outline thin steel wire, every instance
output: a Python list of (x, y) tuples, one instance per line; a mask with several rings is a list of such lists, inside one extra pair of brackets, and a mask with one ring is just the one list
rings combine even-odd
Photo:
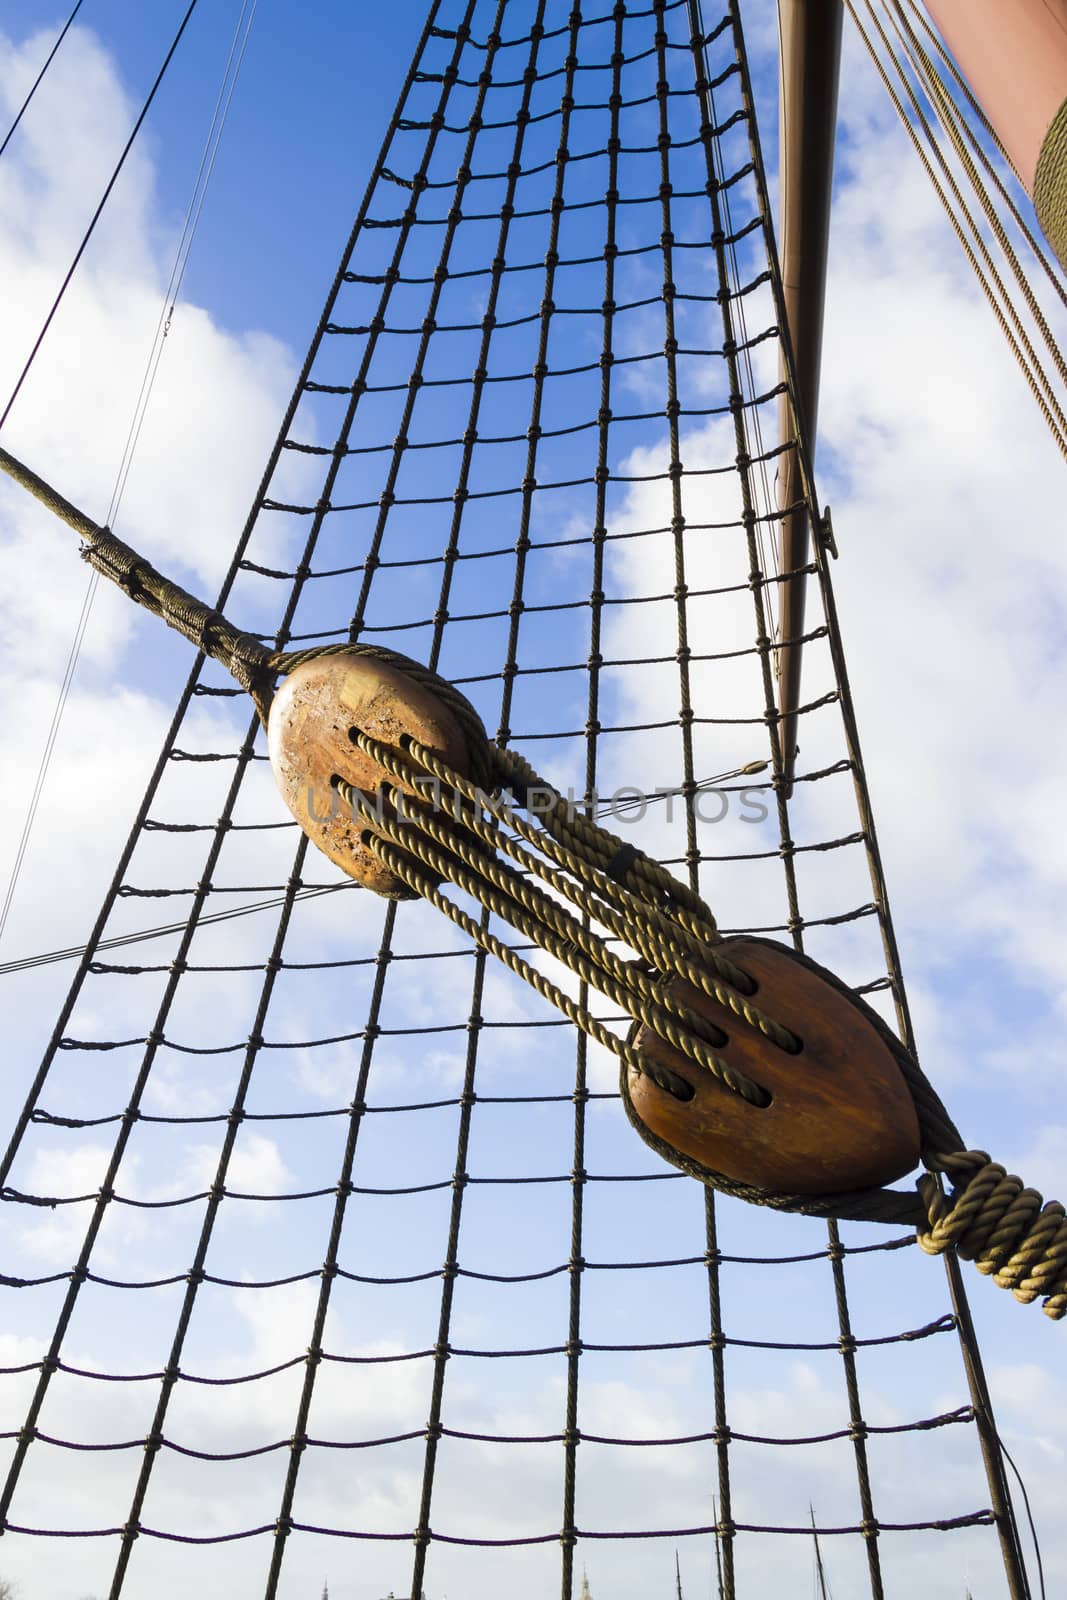
[(76, 0), (74, 7), (63, 25), (16, 114), (0, 145), (0, 157), (2, 157), (21, 122), (77, 15), (84, 0)]

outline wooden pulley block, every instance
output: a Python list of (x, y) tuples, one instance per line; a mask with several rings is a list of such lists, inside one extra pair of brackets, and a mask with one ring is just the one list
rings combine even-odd
[(919, 1162), (920, 1132), (912, 1097), (895, 1053), (902, 1050), (880, 1018), (824, 968), (784, 946), (758, 938), (740, 937), (723, 941), (716, 949), (755, 981), (751, 1002), (802, 1041), (796, 1054), (782, 1048), (728, 1008), (677, 978), (668, 987), (685, 1005), (714, 1022), (729, 1038), (714, 1054), (742, 1071), (768, 1094), (768, 1104), (756, 1107), (644, 1026), (636, 1025), (629, 1040), (647, 1060), (670, 1069), (663, 1079), (675, 1090), (658, 1085), (650, 1073), (622, 1067), (622, 1092), (632, 1121), (648, 1142), (670, 1161), (678, 1157), (768, 1194), (831, 1195), (878, 1187), (910, 1172)]
[[(454, 713), (427, 688), (391, 664), (355, 652), (320, 656), (295, 668), (283, 681), (271, 704), (268, 727), (269, 757), (277, 785), (288, 808), (310, 840), (350, 877), (381, 895), (395, 899), (415, 898), (414, 892), (381, 864), (361, 838), (369, 826), (336, 791), (337, 776), (362, 792), (375, 805), (380, 787), (418, 795), (419, 789), (400, 782), (352, 742), (355, 728), (397, 751), (405, 734), (432, 749), (463, 777), (469, 774), (467, 739)], [(395, 810), (385, 799), (382, 814), (394, 818)]]

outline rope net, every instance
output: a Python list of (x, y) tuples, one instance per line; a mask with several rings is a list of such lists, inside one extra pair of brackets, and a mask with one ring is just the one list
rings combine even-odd
[[(200, 659), (182, 698), (116, 876), (4, 1163), (3, 1197), (21, 1228), (5, 1286), (5, 1544), (33, 1543), (82, 1593), (304, 1594), (465, 1596), (575, 1594), (584, 1568), (594, 1594), (668, 1592), (678, 1548), (682, 1584), (735, 1597), (792, 1589), (815, 1525), (829, 1582), (848, 1594), (952, 1591), (964, 1570), (1024, 1595), (1013, 1519), (954, 1260), (946, 1278), (919, 1255), (911, 1232), (780, 1215), (722, 1199), (657, 1160), (626, 1125), (613, 1058), (423, 903), (386, 904), (344, 882), (283, 815), (252, 708), (218, 664)], [(435, 2), (219, 604), (277, 650), (359, 640), (416, 656), (471, 698), (490, 731), (710, 900), (722, 928), (792, 940), (908, 1027), (821, 544), (813, 560), (795, 792), (785, 796), (775, 713), (779, 314), (764, 180), (737, 11), (668, 0), (605, 11), (525, 0)], [(610, 1006), (473, 904), (482, 926), (618, 1032)], [(114, 947), (151, 912), (170, 927), (149, 943)], [(246, 902), (266, 902), (256, 916), (215, 920)]]

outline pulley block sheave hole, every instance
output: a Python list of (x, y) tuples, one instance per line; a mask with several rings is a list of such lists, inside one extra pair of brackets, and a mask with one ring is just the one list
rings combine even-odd
[[(622, 1068), (622, 1090), (636, 1126), (662, 1155), (673, 1151), (705, 1168), (764, 1192), (826, 1195), (876, 1187), (903, 1176), (919, 1163), (920, 1133), (912, 1097), (892, 1049), (872, 1016), (830, 974), (785, 946), (751, 936), (723, 940), (715, 950), (757, 981), (765, 1007), (803, 1046), (797, 1053), (783, 1048), (737, 1016), (726, 1004), (676, 977), (668, 987), (677, 999), (728, 1034), (727, 1042), (715, 1051), (726, 1064), (742, 1071), (769, 1094), (767, 1105), (752, 1104), (645, 1025), (635, 1025), (629, 1040), (651, 1069)], [(691, 1087), (688, 1099), (656, 1081), (658, 1068)]]
[[(431, 691), (391, 664), (356, 654), (323, 655), (298, 667), (285, 678), (272, 702), (268, 730), (269, 754), (276, 782), (289, 810), (312, 842), (352, 879), (388, 898), (407, 899), (416, 895), (381, 863), (365, 841), (368, 821), (339, 797), (339, 781), (373, 801), (384, 791), (419, 798), (419, 791), (389, 772), (360, 748), (356, 737), (361, 731), (390, 749), (399, 750), (412, 738), (435, 751), (460, 775), (469, 776), (468, 742), (456, 716)], [(380, 803), (395, 817), (396, 806), (382, 794)]]

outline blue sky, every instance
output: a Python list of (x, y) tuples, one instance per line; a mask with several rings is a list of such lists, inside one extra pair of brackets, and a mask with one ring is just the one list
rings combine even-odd
[[(263, 328), (304, 345), (348, 229), (422, 24), (422, 6), (403, 0), (390, 8), (390, 29), (360, 26), (358, 48), (352, 51), (353, 7), (342, 0), (326, 0), (299, 16), (289, 7), (263, 0), (249, 43), (241, 91), (235, 100), (186, 285), (190, 300), (209, 304), (216, 320), (228, 329)], [(160, 224), (173, 226), (184, 211), (240, 6), (199, 6), (153, 109), (145, 144), (154, 157)], [(105, 42), (133, 102), (148, 90), (186, 6), (164, 2), (135, 14), (123, 0), (94, 0), (79, 19)], [(17, 1), (5, 9), (6, 36), (15, 40), (50, 27), (58, 14), (39, 4)]]
[[(1052, 845), (1064, 772), (1051, 743), (1066, 583), (1054, 525), (1057, 463), (909, 155), (849, 46), (823, 413), (841, 561), (835, 568), (874, 790), (926, 1064), (967, 1133), (1041, 1184), (1055, 1184), (1067, 1141), (1053, 1099), (1064, 979), (1056, 909), (1067, 865)], [(252, 493), (421, 18), (419, 5), (391, 10), (389, 37), (342, 5), (317, 6), (311, 22), (263, 2), (118, 530), (198, 589), (211, 590)], [(205, 8), (19, 409), (6, 439), (92, 513), (102, 516), (236, 9)], [(83, 940), (188, 664), (187, 647), (100, 595), (60, 747), (77, 791), (51, 780), (4, 956)], [(180, 9), (87, 5), (58, 96), (13, 155), (17, 222), (5, 237), (14, 330), (32, 327)], [(13, 837), (86, 578), (70, 539), (2, 493), (12, 581), (2, 617), (11, 677), (6, 837)], [(1050, 1324), (975, 1279), (973, 1297), (1005, 1430), (1040, 1509), (1048, 1572), (1065, 1560), (1052, 1512), (1064, 1448)], [(351, 1095), (359, 1042), (312, 1050), (304, 1042), (353, 1031), (366, 1004), (369, 968), (283, 975), (249, 1105), (331, 1109)], [(480, 1446), (445, 1441), (434, 1527), (524, 1532), (559, 1525), (559, 1446)], [(641, 1451), (582, 1445), (578, 1525), (694, 1525), (710, 1521), (710, 1446)], [(712, 1423), (707, 1355), (585, 1357), (583, 1429), (601, 1435), (696, 1434)], [(220, 1058), (164, 1052), (152, 1077), (154, 1110), (208, 1115), (223, 1106), (253, 1001), (252, 977), (187, 981), (165, 1031), (183, 1045), (232, 1045)], [(730, 1419), (739, 1433), (831, 1432), (845, 1419), (839, 1357), (730, 1350)], [(306, 1283), (288, 1291), (205, 1289), (186, 1357), (189, 1370), (226, 1372), (286, 1361), (306, 1346), (312, 1309)], [(567, 1259), (570, 1187), (558, 1181), (530, 1191), (473, 1184), (464, 1203), (462, 1263), (472, 1272), (542, 1271)], [(591, 1261), (702, 1254), (701, 1192), (673, 1178), (589, 1186), (585, 1255)], [(409, 1528), (423, 1445), (416, 1441), (307, 1461), (296, 1515), (310, 1523)], [(590, 1344), (703, 1336), (706, 1284), (698, 1268), (585, 1274), (583, 1336)], [(857, 1519), (848, 1445), (806, 1453), (733, 1446), (737, 1519), (804, 1523), (809, 1499), (829, 1525)], [(222, 1532), (274, 1516), (283, 1461), (278, 1453), (243, 1468), (160, 1458), (145, 1521)], [(550, 1433), (562, 1417), (562, 1362), (451, 1361), (445, 1420), (460, 1432)], [(297, 1273), (321, 1260), (329, 1196), (282, 1206), (226, 1202), (210, 1265), (224, 1279)], [(566, 1092), (574, 1070), (570, 1035), (514, 1025), (552, 1020), (516, 984), (492, 974), (482, 1093)], [(728, 1329), (737, 1338), (834, 1339), (828, 1264), (726, 1270)], [(435, 962), (393, 964), (382, 1019), (387, 1030), (464, 1024), (470, 955), (427, 911), (400, 918), (399, 951), (438, 950)], [(402, 1200), (361, 1195), (346, 1224), (345, 1263), (367, 1277), (439, 1267), (448, 1189)], [(176, 1290), (84, 1294), (69, 1339), (71, 1364), (151, 1370), (170, 1341)], [(427, 1363), (327, 1372), (313, 1422), (323, 1437), (391, 1436), (425, 1423)], [(935, 1462), (946, 1512), (986, 1504), (971, 1431), (949, 1426), (915, 1444), (886, 1435), (872, 1450), (879, 1510), (888, 1522), (924, 1512), (911, 1482)], [(861, 1370), (867, 1416), (883, 1424), (952, 1410), (967, 1398), (952, 1339), (864, 1351)], [(231, 1188), (276, 1193), (330, 1187), (339, 1164), (342, 1118), (298, 1125), (256, 1124), (241, 1134)], [(453, 1341), (474, 1347), (557, 1343), (565, 1323), (565, 1273), (529, 1286), (462, 1280)], [(290, 1375), (257, 1391), (178, 1389), (167, 1435), (225, 1450), (286, 1437), (296, 1403)], [(438, 1281), (407, 1287), (339, 1286), (327, 1346), (385, 1355), (434, 1342)], [(571, 1106), (477, 1108), (471, 1169), (484, 1179), (568, 1170)], [(854, 1317), (863, 1336), (933, 1322), (948, 1307), (941, 1270), (911, 1250), (853, 1259)], [(60, 1484), (69, 1525), (108, 1526), (124, 1517), (138, 1452), (97, 1457), (92, 1478), (37, 1446), (20, 1503), (47, 1522)], [(456, 1107), (369, 1118), (357, 1179), (371, 1189), (402, 1167), (412, 1183), (446, 1181), (453, 1159)], [(359, 1597), (406, 1591), (407, 1548), (294, 1540), (282, 1592)], [(165, 1276), (188, 1265), (197, 1206), (116, 1210), (94, 1258), (105, 1277)], [(139, 1128), (119, 1191), (156, 1203), (203, 1189), (213, 1172), (218, 1126)], [(130, 1587), (249, 1594), (263, 1581), (263, 1541), (198, 1551), (140, 1540)], [(958, 1579), (997, 1594), (995, 1540), (982, 1530), (935, 1539), (883, 1538), (888, 1585), (934, 1595)], [(532, 738), (584, 719), (580, 674), (522, 683), (512, 723), (516, 739), (562, 783), (582, 775), (583, 741)], [(543, 1593), (559, 1569), (551, 1546), (477, 1558), (439, 1546), (427, 1574), (427, 1594)], [(370, 960), (379, 939), (380, 909), (345, 893), (297, 907), (286, 958)], [(375, 1086), (386, 1103), (455, 1098), (464, 1036), (457, 1030), (427, 1051), (390, 1032), (376, 1050)], [(122, 1405), (74, 1379), (56, 1382), (42, 1428), (93, 1441), (138, 1435), (152, 1386), (125, 1386)], [(6, 1563), (27, 1599), (106, 1590), (106, 1540), (45, 1556), (37, 1541), (9, 1539)], [(108, 1130), (66, 1139), (36, 1128), (20, 1175), (41, 1193), (86, 1193), (98, 1184)], [(142, 1036), (162, 978), (147, 974), (91, 983), (68, 1030), (83, 1039)], [(55, 967), (11, 983), (10, 1104), (32, 1073), (66, 984)], [(137, 1051), (62, 1052), (47, 1103), (76, 1114), (121, 1102)], [(596, 1597), (671, 1581), (667, 1546), (587, 1541), (580, 1550)], [(766, 1256), (823, 1249), (819, 1225), (728, 1205), (721, 1208), (724, 1250)], [(6, 1220), (16, 1271), (62, 1270), (81, 1236), (83, 1207)], [(430, 630), (388, 630), (433, 612), (431, 583), (384, 572), (371, 593), (370, 634), (424, 656)], [(781, 890), (770, 869), (718, 867), (708, 885), (725, 925), (780, 920)], [(677, 690), (667, 674), (617, 671), (605, 690), (606, 713), (621, 723), (673, 717)], [(605, 779), (677, 775), (677, 739), (654, 729), (604, 740)], [(284, 882), (292, 839), (276, 830), (227, 843), (219, 883)], [(588, 1169), (657, 1173), (613, 1105), (590, 1111)], [(669, 651), (672, 608), (645, 604), (611, 612), (606, 636), (617, 657)], [(189, 762), (167, 773), (162, 814), (207, 819), (217, 812), (227, 774)], [(195, 877), (196, 844), (155, 834), (138, 849), (129, 881), (178, 887)], [(275, 925), (270, 914), (198, 933), (194, 960), (261, 961)], [(662, 592), (665, 540), (620, 542), (608, 572), (621, 597)], [(523, 620), (524, 663), (581, 661), (585, 624), (550, 614)], [(739, 1594), (795, 1574), (796, 1546), (754, 1535), (739, 1541)], [(4, 1350), (29, 1361), (56, 1311), (54, 1288), (15, 1295)], [(860, 982), (881, 970), (872, 931), (813, 934), (812, 951)], [(531, 599), (588, 589), (587, 551), (559, 549), (531, 560)], [(458, 569), (454, 610), (507, 606), (510, 556)], [(815, 915), (863, 901), (862, 863), (803, 868)], [(230, 702), (199, 701), (179, 743), (192, 750), (234, 746), (243, 729)], [(503, 621), (446, 633), (445, 670), (460, 676), (502, 644)], [(17, 4), (4, 15), (18, 73), (40, 57), (52, 13)], [(709, 711), (758, 706), (752, 674), (708, 665), (699, 676)], [(634, 483), (611, 503), (617, 532), (663, 525), (661, 488)], [(759, 756), (748, 733), (708, 726), (700, 731), (701, 775)], [(654, 425), (618, 426), (618, 470), (661, 470), (663, 445)], [(797, 806), (798, 837), (848, 829), (845, 785)], [(695, 611), (710, 650), (750, 638), (750, 616), (705, 601)], [(491, 501), (470, 511), (465, 549), (510, 545), (512, 512)], [(690, 422), (683, 454), (689, 469), (730, 457), (719, 426)], [(322, 584), (304, 609), (308, 628), (346, 624), (352, 593)], [(184, 900), (122, 900), (109, 931), (179, 916)], [(238, 587), (233, 614), (267, 627), (278, 596), (264, 579)], [(853, 1538), (827, 1550), (832, 1584), (861, 1593), (863, 1556)], [(280, 806), (258, 767), (239, 806), (241, 820), (277, 821)], [(439, 549), (443, 513), (397, 523), (405, 554)], [(710, 1545), (696, 1538), (682, 1548), (686, 1593), (710, 1593)], [(563, 495), (542, 518), (575, 539), (588, 529), (588, 503)], [(367, 537), (362, 513), (324, 536), (322, 565)], [(757, 6), (751, 20), (762, 89), (769, 92), (770, 16)], [(283, 564), (295, 546), (267, 517), (257, 547), (264, 564)], [(454, 481), (454, 451), (418, 462), (421, 490)], [(327, 438), (331, 404), (316, 399), (297, 418), (305, 441)], [(742, 560), (693, 546), (693, 587)], [(819, 713), (804, 746), (815, 757), (840, 745), (832, 717)], [(648, 818), (641, 843), (677, 855), (680, 828)], [(574, 273), (559, 301), (595, 304), (595, 270)], [(361, 438), (389, 441), (396, 408), (383, 398)], [(588, 445), (546, 441), (543, 458), (563, 471)], [(642, 409), (641, 369), (620, 379), (618, 409)], [(747, 829), (735, 818), (704, 849), (740, 849)], [(500, 334), (493, 352), (527, 361), (526, 333)], [(356, 497), (380, 469), (371, 458), (345, 467)], [(314, 481), (315, 460), (286, 467), (294, 499)], [(492, 727), (500, 694), (489, 684), (474, 690)], [(555, 403), (579, 415), (589, 396), (579, 383)], [(663, 341), (638, 315), (619, 338)], [(488, 419), (507, 433), (521, 408), (499, 404)], [(714, 520), (716, 493), (701, 491), (688, 509)], [(442, 404), (422, 424), (462, 431)], [(593, 1057), (593, 1087), (610, 1089), (610, 1067)], [(813, 694), (826, 668), (813, 649), (808, 671)], [(451, 310), (479, 308), (460, 284)]]

